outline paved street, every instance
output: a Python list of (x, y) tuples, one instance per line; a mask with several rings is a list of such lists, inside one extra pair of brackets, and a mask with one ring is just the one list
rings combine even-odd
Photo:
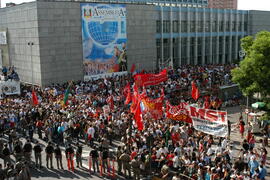
[[(90, 175), (89, 173), (88, 158), (89, 153), (91, 149), (87, 146), (83, 146), (83, 168), (76, 168), (76, 162), (74, 162), (75, 164), (75, 171), (73, 172), (67, 170), (67, 163), (65, 158), (63, 158), (63, 162), (64, 170), (58, 170), (57, 167), (55, 159), (53, 159), (54, 163), (54, 165), (53, 163), (54, 169), (47, 169), (46, 166), (46, 156), (44, 151), (42, 153), (43, 168), (39, 170), (40, 169), (31, 169), (32, 179), (37, 180), (35, 179), (42, 180), (64, 179), (68, 180), (75, 179), (104, 179), (104, 177), (100, 177), (99, 174)], [(231, 142), (238, 151), (240, 148), (239, 146), (242, 140), (239, 133), (237, 128), (232, 130), (231, 137)], [(233, 123), (237, 122), (237, 121), (239, 117), (239, 107), (235, 107), (233, 108), (228, 108), (229, 117), (228, 117)], [(269, 155), (268, 157), (267, 164), (268, 176), (270, 179), (269, 172), (270, 172)], [(43, 141), (40, 141), (44, 146), (44, 150), (47, 143)], [(269, 153), (270, 152), (270, 148), (268, 147), (267, 149)], [(124, 178), (118, 177), (116, 178), (118, 179), (122, 179)], [(34, 156), (32, 156), (32, 160), (34, 161)], [(2, 159), (1, 159), (0, 163), (3, 163)], [(257, 139), (261, 138), (257, 136)], [(109, 179), (109, 177), (105, 178), (105, 179)], [(34, 137), (37, 138), (37, 136)], [(117, 142), (114, 143), (117, 144)]]

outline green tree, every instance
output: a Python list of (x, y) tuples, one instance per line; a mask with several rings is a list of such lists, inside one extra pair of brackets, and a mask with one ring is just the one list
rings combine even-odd
[(266, 98), (266, 97), (270, 95), (270, 32), (264, 31), (260, 31), (262, 32), (257, 33), (255, 37), (250, 36), (244, 37), (246, 38), (241, 39), (241, 45), (246, 54), (244, 60), (240, 62), (240, 66), (232, 70), (232, 78), (233, 82), (239, 84), (240, 88), (244, 95), (251, 96), (255, 93), (261, 93), (262, 97)]

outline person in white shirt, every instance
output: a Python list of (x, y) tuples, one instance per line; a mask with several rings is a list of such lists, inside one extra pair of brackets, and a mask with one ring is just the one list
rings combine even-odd
[(172, 158), (173, 163), (173, 167), (176, 171), (179, 167), (180, 165), (180, 162), (178, 154), (175, 152), (174, 155), (175, 155), (173, 159)]
[(93, 143), (95, 130), (93, 126), (91, 124), (87, 131), (87, 135), (88, 141), (90, 144), (91, 147)]

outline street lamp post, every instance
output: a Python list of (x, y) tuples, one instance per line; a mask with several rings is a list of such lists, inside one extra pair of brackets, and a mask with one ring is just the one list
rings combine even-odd
[(34, 77), (33, 69), (33, 65), (32, 52), (32, 46), (35, 44), (32, 42), (28, 42), (28, 46), (30, 46), (30, 52), (31, 66), (31, 75), (32, 73), (31, 78), (32, 88), (32, 90), (34, 86), (33, 75)]

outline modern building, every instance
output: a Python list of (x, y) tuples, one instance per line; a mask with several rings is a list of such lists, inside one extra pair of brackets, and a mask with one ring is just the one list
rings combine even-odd
[[(82, 80), (84, 76), (86, 53), (90, 56), (100, 54), (100, 49), (93, 49), (92, 44), (85, 43), (84, 39), (91, 33), (91, 38), (98, 42), (104, 50), (105, 54), (113, 52), (115, 56), (117, 47), (105, 48), (107, 41), (111, 40), (116, 43), (114, 38), (116, 27), (121, 33), (122, 40), (125, 39), (128, 70), (134, 63), (138, 69), (152, 70), (160, 66), (166, 66), (170, 63), (175, 67), (187, 64), (219, 64), (230, 63), (239, 58), (240, 44), (240, 39), (247, 35), (252, 35), (261, 30), (270, 30), (270, 12), (258, 11), (244, 11), (228, 9), (215, 9), (205, 8), (205, 1), (195, 4), (187, 4), (182, 1), (173, 5), (164, 3), (157, 3), (153, 2), (149, 4), (143, 3), (138, 4), (126, 3), (104, 3), (94, 3), (86, 4), (82, 2), (52, 1), (37, 1), (0, 9), (0, 45), (3, 66), (14, 66), (19, 74), (22, 81), (44, 86), (54, 83), (60, 83), (72, 80)], [(94, 17), (95, 13), (119, 14), (117, 18), (125, 17), (126, 21), (106, 23), (99, 23), (94, 26), (90, 25), (85, 26), (83, 18), (90, 22)], [(92, 7), (110, 7), (117, 7), (114, 11), (108, 10), (97, 11)], [(103, 34), (99, 31), (99, 27), (104, 27)], [(104, 68), (103, 65), (99, 65), (95, 68)], [(102, 58), (98, 57), (99, 62), (102, 62)], [(88, 9), (82, 9), (85, 5)], [(94, 50), (89, 53), (88, 49)], [(87, 32), (83, 30), (86, 26)]]
[(208, 8), (226, 9), (237, 9), (238, 0), (208, 0)]

